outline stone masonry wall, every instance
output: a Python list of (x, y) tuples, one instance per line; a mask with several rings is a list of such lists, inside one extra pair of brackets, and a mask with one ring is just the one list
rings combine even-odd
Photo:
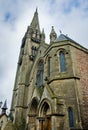
[(80, 82), (81, 87), (79, 86), (81, 88), (81, 92), (80, 90), (82, 99), (81, 104), (81, 112), (82, 116), (81, 114), (82, 118), (83, 126), (84, 128), (88, 128), (88, 53), (85, 52), (81, 50), (77, 49), (75, 49), (74, 53), (75, 51), (75, 59), (74, 59), (76, 64), (75, 65), (75, 69), (78, 76), (79, 74)]

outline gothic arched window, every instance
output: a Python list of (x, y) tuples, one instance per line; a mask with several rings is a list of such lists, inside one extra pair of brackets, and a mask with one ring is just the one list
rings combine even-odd
[(66, 63), (65, 58), (65, 54), (62, 50), (59, 54), (60, 66), (60, 71), (62, 72), (66, 71)]
[(70, 106), (68, 109), (68, 111), (69, 123), (69, 127), (72, 128), (74, 127), (74, 121), (73, 114), (73, 110)]
[(40, 60), (39, 64), (38, 65), (38, 69), (36, 79), (37, 86), (42, 86), (43, 84), (43, 78), (44, 68), (44, 64), (43, 60)]
[(50, 76), (50, 57), (48, 57), (48, 76)]

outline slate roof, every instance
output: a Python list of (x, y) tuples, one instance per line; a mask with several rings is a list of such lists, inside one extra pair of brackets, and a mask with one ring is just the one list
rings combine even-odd
[(68, 40), (72, 42), (75, 42), (76, 44), (76, 42), (67, 36), (63, 34), (60, 34), (58, 38), (57, 36), (57, 40), (56, 38), (55, 42), (65, 41)]
[(62, 34), (61, 34), (56, 38), (55, 42), (58, 42), (69, 41), (74, 43), (82, 48), (84, 48), (88, 53), (88, 49), (84, 47), (75, 41), (70, 38), (66, 35)]

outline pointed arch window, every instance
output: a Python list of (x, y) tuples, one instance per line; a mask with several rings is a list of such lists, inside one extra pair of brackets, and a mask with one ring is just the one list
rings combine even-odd
[(38, 65), (38, 69), (36, 77), (36, 82), (37, 86), (42, 86), (43, 84), (43, 78), (44, 68), (44, 64), (43, 60), (41, 60)]
[(72, 128), (74, 127), (74, 119), (73, 114), (73, 110), (70, 106), (68, 109), (68, 113), (69, 123), (69, 127)]
[(50, 57), (48, 57), (48, 76), (50, 76)]
[(37, 51), (37, 48), (34, 46), (32, 46), (31, 49), (32, 56), (35, 56)]
[(65, 72), (66, 70), (66, 65), (65, 54), (62, 50), (59, 54), (60, 66), (60, 72)]

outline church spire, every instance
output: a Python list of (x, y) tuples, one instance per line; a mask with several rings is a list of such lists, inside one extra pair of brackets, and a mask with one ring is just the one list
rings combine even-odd
[(40, 33), (40, 29), (39, 22), (38, 14), (37, 7), (33, 17), (32, 21), (30, 25), (31, 28), (34, 29), (38, 30)]
[(30, 26), (29, 25), (26, 33), (26, 37), (30, 37), (31, 39), (32, 40), (38, 43), (40, 43), (40, 39), (41, 41), (40, 36), (40, 30), (39, 21), (37, 7), (35, 12), (31, 23)]

